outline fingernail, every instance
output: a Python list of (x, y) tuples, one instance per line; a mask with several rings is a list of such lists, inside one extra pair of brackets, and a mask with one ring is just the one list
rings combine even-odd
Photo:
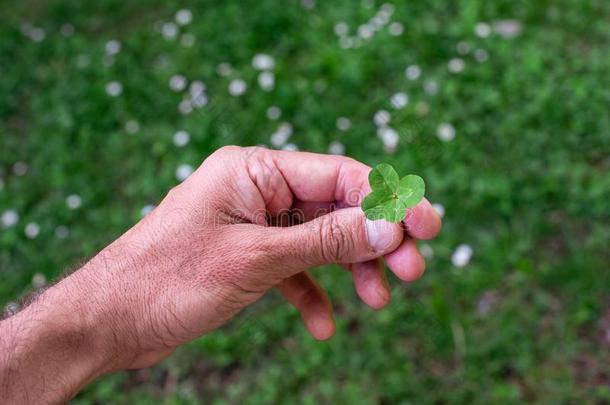
[(366, 219), (366, 228), (369, 245), (376, 252), (386, 252), (394, 244), (396, 236), (396, 225), (383, 220), (373, 221)]

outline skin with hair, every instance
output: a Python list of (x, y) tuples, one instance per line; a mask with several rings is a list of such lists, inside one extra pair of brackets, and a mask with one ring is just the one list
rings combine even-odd
[(273, 151), (262, 148), (224, 147), (215, 152), (183, 183), (171, 190), (155, 210), (79, 269), (42, 293), (19, 313), (0, 322), (0, 396), (4, 403), (50, 403), (66, 401), (93, 379), (116, 370), (147, 367), (165, 358), (177, 347), (219, 327), (272, 288), (278, 288), (289, 302), (301, 313), (304, 324), (315, 339), (328, 339), (335, 333), (335, 327), (330, 300), (309, 272), (312, 267), (337, 262), (351, 272), (356, 292), (367, 305), (377, 310), (389, 303), (390, 295), (383, 262), (404, 282), (414, 281), (424, 273), (425, 264), (414, 240), (435, 238), (440, 229), (440, 219), (427, 200), (408, 210), (405, 220), (400, 223), (367, 220), (358, 205), (370, 191), (368, 181), (369, 167), (350, 158), (298, 152)]

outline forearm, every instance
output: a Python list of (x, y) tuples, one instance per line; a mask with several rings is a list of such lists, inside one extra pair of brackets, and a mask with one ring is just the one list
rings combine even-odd
[(0, 397), (7, 403), (55, 403), (67, 401), (83, 386), (98, 376), (113, 369), (114, 349), (108, 345), (112, 338), (113, 331), (100, 303), (96, 301), (93, 286), (88, 282), (87, 269), (78, 271), (46, 291), (24, 310), (0, 323)]

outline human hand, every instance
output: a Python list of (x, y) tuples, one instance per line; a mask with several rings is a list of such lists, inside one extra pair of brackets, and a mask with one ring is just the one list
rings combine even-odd
[[(184, 182), (171, 190), (155, 210), (77, 271), (44, 293), (36, 303), (3, 323), (3, 330), (31, 330), (40, 346), (23, 348), (14, 358), (22, 369), (29, 367), (41, 374), (50, 372), (40, 368), (32, 352), (55, 356), (52, 361), (70, 383), (67, 391), (72, 392), (100, 374), (120, 369), (150, 366), (166, 356), (177, 346), (190, 341), (220, 326), (271, 288), (276, 287), (300, 312), (306, 327), (316, 339), (328, 339), (335, 329), (329, 298), (307, 271), (312, 267), (329, 263), (339, 263), (351, 271), (356, 291), (365, 303), (376, 309), (383, 307), (391, 298), (382, 261), (403, 281), (412, 281), (423, 275), (425, 264), (413, 240), (433, 238), (440, 231), (440, 219), (426, 199), (410, 210), (402, 224), (366, 220), (359, 204), (370, 190), (368, 182), (369, 167), (350, 158), (297, 152), (274, 151), (261, 148), (224, 147), (213, 154)], [(0, 342), (10, 347), (11, 337)], [(49, 335), (58, 336), (51, 342), (44, 338)], [(56, 347), (66, 342), (64, 351)], [(24, 340), (18, 334), (12, 340)], [(52, 330), (43, 329), (48, 323)], [(61, 367), (66, 362), (71, 368)]]

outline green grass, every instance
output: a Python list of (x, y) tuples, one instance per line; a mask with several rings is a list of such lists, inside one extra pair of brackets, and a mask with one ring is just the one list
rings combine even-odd
[[(84, 389), (75, 402), (162, 403), (237, 403), (247, 399), (249, 403), (470, 403), (602, 403), (610, 401), (610, 282), (608, 246), (610, 235), (610, 4), (604, 0), (511, 1), (439, 0), (397, 2), (391, 19), (404, 24), (403, 36), (390, 36), (387, 26), (357, 49), (342, 49), (333, 30), (336, 23), (344, 20), (353, 32), (375, 14), (382, 3), (349, 1), (318, 2), (312, 10), (295, 1), (56, 1), (26, 1), (0, 4), (0, 213), (15, 209), (20, 222), (0, 232), (0, 302), (7, 303), (30, 289), (33, 274), (42, 273), (50, 280), (103, 247), (138, 220), (143, 206), (156, 203), (176, 181), (175, 170), (181, 163), (195, 166), (221, 144), (269, 144), (270, 136), (284, 120), (295, 126), (291, 141), (302, 150), (325, 152), (332, 141), (342, 141), (349, 155), (372, 165), (387, 161), (403, 173), (418, 173), (426, 180), (428, 197), (446, 209), (442, 236), (429, 244), (435, 254), (422, 281), (405, 286), (392, 279), (393, 302), (382, 312), (372, 311), (356, 300), (348, 275), (335, 267), (315, 271), (334, 301), (338, 325), (336, 338), (320, 344), (308, 337), (295, 312), (274, 292), (222, 329), (180, 349), (173, 357), (151, 370), (109, 376)], [(210, 104), (186, 116), (176, 109), (184, 94), (170, 91), (168, 83), (174, 73), (205, 82)], [(179, 29), (196, 37), (192, 48), (163, 38), (155, 22), (169, 22), (182, 6), (193, 10), (193, 23)], [(381, 108), (390, 111), (401, 140), (395, 153), (385, 152), (372, 119)], [(476, 23), (516, 18), (524, 28), (517, 38), (475, 36)], [(260, 90), (250, 60), (260, 51), (274, 57), (276, 85), (271, 93)], [(463, 269), (452, 266), (451, 255), (459, 244), (472, 245), (473, 259)], [(227, 91), (230, 80), (239, 76), (249, 83), (245, 96), (232, 98)], [(457, 132), (454, 141), (442, 143), (436, 135), (440, 123), (451, 123)], [(395, 112), (388, 99), (399, 90), (408, 93), (410, 101), (405, 109)], [(45, 38), (37, 43), (22, 32), (25, 21), (45, 30)], [(123, 46), (110, 65), (103, 47), (114, 38)], [(188, 130), (192, 141), (181, 149), (171, 139), (177, 130)], [(449, 59), (462, 57), (466, 69), (456, 75), (447, 69)], [(406, 66), (419, 64), (422, 76), (413, 82), (404, 78)], [(104, 89), (114, 79), (122, 83), (122, 95), (110, 98)], [(23, 227), (30, 222), (38, 223), (41, 233), (34, 239), (26, 238)], [(235, 73), (225, 78), (215, 72), (222, 61), (232, 64)], [(265, 113), (272, 104), (282, 109), (280, 121), (269, 120)], [(343, 133), (334, 124), (342, 116), (350, 118), (353, 126)], [(423, 84), (432, 79), (438, 83), (438, 95), (426, 95)], [(68, 210), (66, 197), (79, 194), (83, 206)], [(459, 42), (467, 42), (473, 51), (460, 57), (455, 49)], [(14, 174), (14, 163), (25, 162), (29, 170), (22, 177)], [(124, 127), (130, 119), (139, 122), (139, 132), (130, 135)], [(487, 50), (488, 61), (476, 63), (474, 49)], [(59, 31), (70, 22), (75, 34), (66, 38)], [(58, 225), (69, 228), (68, 238), (56, 237)]]

